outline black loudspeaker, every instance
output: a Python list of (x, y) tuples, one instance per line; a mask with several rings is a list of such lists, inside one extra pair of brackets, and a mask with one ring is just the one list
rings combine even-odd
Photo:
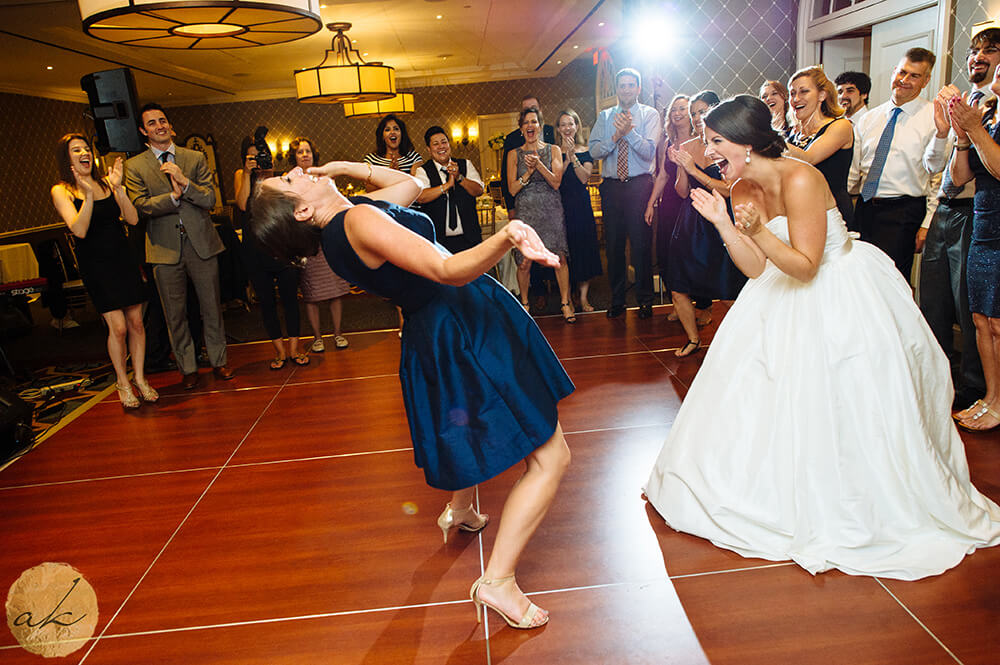
[(137, 153), (145, 149), (144, 140), (137, 130), (139, 122), (134, 78), (130, 69), (122, 68), (98, 72), (83, 76), (80, 81), (82, 89), (86, 92), (94, 119), (97, 137), (97, 148), (100, 153), (116, 152)]
[(0, 389), (0, 463), (29, 448), (33, 441), (33, 434), (31, 426), (33, 413), (33, 407), (9, 391)]

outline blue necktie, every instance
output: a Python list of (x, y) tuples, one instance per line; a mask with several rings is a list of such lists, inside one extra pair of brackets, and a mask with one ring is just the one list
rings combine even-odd
[(894, 107), (891, 112), (889, 120), (883, 131), (876, 148), (873, 160), (864, 185), (861, 191), (861, 196), (864, 201), (868, 201), (874, 197), (877, 192), (879, 183), (889, 152), (897, 119), (901, 111), (900, 107)]

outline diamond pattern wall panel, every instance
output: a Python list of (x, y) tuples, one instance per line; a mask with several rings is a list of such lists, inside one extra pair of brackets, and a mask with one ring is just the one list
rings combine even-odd
[(0, 94), (0, 195), (0, 232), (24, 229), (55, 223), (60, 221), (53, 207), (49, 190), (56, 180), (57, 168), (55, 148), (60, 137), (69, 132), (93, 133), (93, 124), (84, 117), (87, 105), (12, 94)]
[(764, 80), (773, 79), (785, 80), (795, 69), (795, 47), (798, 0), (755, 0), (748, 2), (733, 0), (705, 0), (695, 3), (678, 4), (670, 14), (678, 26), (676, 34), (664, 35), (664, 39), (677, 45), (660, 64), (651, 66), (647, 71), (663, 80), (663, 86), (657, 92), (657, 107), (663, 107), (675, 93), (693, 94), (704, 89), (712, 89), (722, 97), (745, 93), (755, 94)]

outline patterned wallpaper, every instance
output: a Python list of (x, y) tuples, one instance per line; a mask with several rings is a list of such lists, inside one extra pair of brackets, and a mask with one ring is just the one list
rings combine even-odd
[(55, 154), (56, 142), (65, 134), (70, 132), (93, 133), (93, 123), (83, 115), (88, 109), (86, 104), (58, 101), (29, 96), (0, 93), (0, 211), (0, 233), (51, 224), (60, 221), (52, 205), (49, 190), (56, 180), (57, 166)]

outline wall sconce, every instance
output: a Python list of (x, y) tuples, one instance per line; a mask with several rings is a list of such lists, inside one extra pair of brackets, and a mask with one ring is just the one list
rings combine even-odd
[(453, 143), (460, 143), (464, 146), (466, 146), (471, 142), (475, 142), (478, 137), (478, 125), (469, 125), (466, 130), (462, 126), (454, 125), (451, 130)]
[(292, 157), (288, 151), (290, 142), (287, 142), (279, 139), (275, 141), (268, 141), (268, 146), (270, 149), (273, 157), (276, 162)]

